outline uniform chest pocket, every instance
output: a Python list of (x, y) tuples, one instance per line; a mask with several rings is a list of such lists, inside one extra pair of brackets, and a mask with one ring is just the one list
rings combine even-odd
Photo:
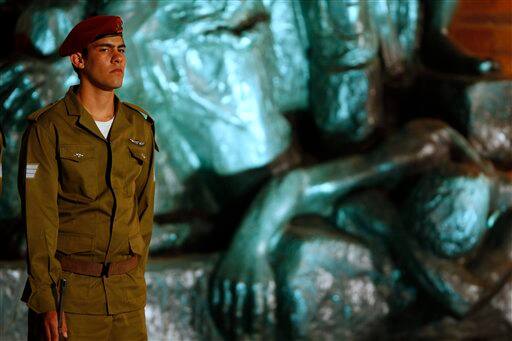
[(62, 145), (59, 150), (60, 162), (60, 177), (61, 188), (65, 195), (70, 199), (80, 201), (86, 200), (87, 201), (93, 200), (97, 197), (98, 191), (98, 180), (97, 161), (94, 152), (94, 146), (88, 145)]
[(128, 196), (132, 196), (135, 194), (136, 182), (143, 168), (147, 161), (148, 156), (147, 155), (145, 146), (138, 146), (130, 144), (128, 147), (129, 152), (128, 155), (128, 164), (126, 168), (128, 174), (127, 175), (125, 184), (125, 194)]
[(145, 147), (141, 146), (135, 146), (129, 145), (128, 147), (129, 149), (131, 158), (136, 161), (139, 166), (141, 166), (146, 162), (147, 156), (146, 152)]

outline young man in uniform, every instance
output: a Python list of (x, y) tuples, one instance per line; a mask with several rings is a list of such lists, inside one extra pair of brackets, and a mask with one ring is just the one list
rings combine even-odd
[(114, 16), (97, 16), (82, 21), (73, 28), (59, 49), (60, 56), (68, 56), (80, 79), (80, 84), (70, 88), (64, 98), (30, 115), (30, 124), (25, 133), (20, 161), (20, 192), (27, 239), (28, 279), (23, 297), (29, 308), (29, 338), (58, 340), (60, 334), (70, 340), (147, 340), (144, 310), (146, 299), (144, 274), (153, 222), (154, 174), (153, 164), (155, 144), (153, 121), (140, 107), (119, 100), (113, 91), (122, 85), (126, 61), (121, 18)]

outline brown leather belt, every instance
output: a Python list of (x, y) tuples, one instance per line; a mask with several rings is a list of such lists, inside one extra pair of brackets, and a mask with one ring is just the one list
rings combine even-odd
[(108, 277), (112, 275), (121, 275), (135, 268), (138, 263), (138, 256), (133, 256), (129, 259), (117, 262), (108, 262), (102, 263), (92, 262), (74, 259), (68, 256), (64, 256), (60, 254), (57, 254), (57, 258), (60, 262), (63, 271), (71, 272), (77, 274), (99, 277)]

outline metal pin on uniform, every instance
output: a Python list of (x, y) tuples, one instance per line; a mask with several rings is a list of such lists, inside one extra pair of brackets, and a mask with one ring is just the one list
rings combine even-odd
[(145, 144), (145, 142), (144, 141), (140, 141), (135, 139), (129, 138), (130, 142), (131, 142), (139, 146), (144, 146)]

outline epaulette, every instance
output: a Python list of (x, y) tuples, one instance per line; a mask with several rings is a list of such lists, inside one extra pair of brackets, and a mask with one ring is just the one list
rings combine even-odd
[(159, 148), (156, 141), (155, 130), (154, 120), (152, 118), (145, 110), (138, 106), (134, 104), (127, 102), (121, 102), (130, 108), (137, 112), (144, 117), (145, 120), (149, 122), (152, 128), (154, 141), (155, 146), (155, 150), (159, 151)]
[[(140, 114), (147, 120), (151, 123), (155, 122), (150, 118), (150, 115), (145, 111), (145, 110), (138, 106), (134, 104), (128, 102), (122, 102), (129, 107)], [(148, 120), (149, 117), (150, 119)]]
[(48, 111), (60, 101), (56, 101), (34, 112), (27, 117), (28, 120), (33, 121), (37, 121), (41, 115)]

